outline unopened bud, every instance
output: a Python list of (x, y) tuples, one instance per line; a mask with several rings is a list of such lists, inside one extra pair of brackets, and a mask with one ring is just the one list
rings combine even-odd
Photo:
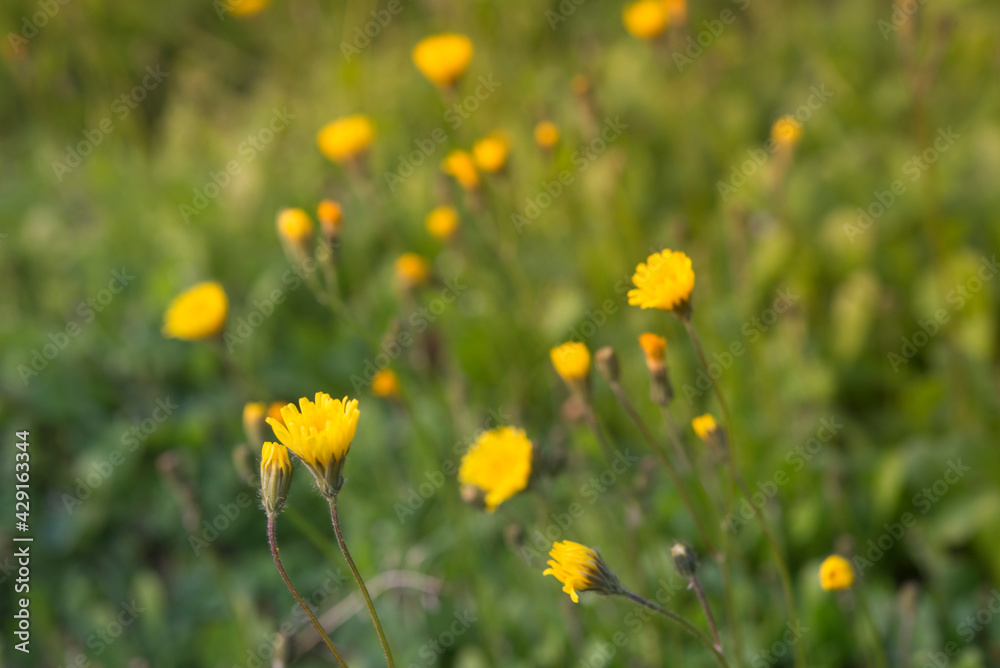
[(263, 506), (268, 516), (272, 517), (283, 509), (292, 478), (292, 467), (286, 447), (280, 443), (266, 442), (262, 445), (260, 470), (261, 476), (261, 493)]
[(697, 557), (692, 548), (682, 543), (676, 543), (671, 547), (670, 554), (674, 566), (678, 573), (684, 577), (689, 578), (693, 577), (697, 571), (698, 563)]
[(620, 376), (620, 368), (617, 356), (613, 348), (609, 346), (605, 346), (596, 351), (594, 358), (596, 367), (603, 377), (610, 383), (618, 383)]

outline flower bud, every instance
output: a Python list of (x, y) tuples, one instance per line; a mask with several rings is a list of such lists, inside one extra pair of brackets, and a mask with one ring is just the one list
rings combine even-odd
[(595, 365), (602, 376), (610, 383), (618, 383), (620, 376), (620, 368), (617, 356), (613, 348), (609, 346), (605, 346), (596, 351), (594, 357)]
[(698, 559), (693, 549), (682, 543), (675, 543), (671, 548), (670, 553), (671, 559), (675, 568), (682, 577), (690, 578), (694, 576), (697, 570), (698, 564)]
[(265, 442), (262, 447), (260, 468), (261, 474), (261, 495), (264, 508), (269, 517), (277, 514), (283, 509), (292, 477), (292, 468), (287, 449), (282, 443)]

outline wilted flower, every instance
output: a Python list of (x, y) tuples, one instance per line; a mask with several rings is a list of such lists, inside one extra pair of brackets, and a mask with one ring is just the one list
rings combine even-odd
[(669, 16), (668, 8), (663, 0), (640, 0), (626, 6), (623, 13), (623, 22), (628, 32), (641, 39), (652, 39), (660, 35), (666, 28)]
[(553, 148), (559, 140), (560, 134), (558, 127), (552, 121), (542, 121), (535, 126), (534, 131), (534, 139), (539, 147), (547, 150)]
[(527, 486), (532, 467), (532, 445), (522, 428), (501, 427), (481, 433), (463, 457), (458, 474), (460, 484), (474, 488), (484, 494), (483, 501), (488, 512), (493, 512), (499, 505), (519, 492)]
[(431, 273), (429, 264), (426, 259), (415, 253), (409, 252), (402, 255), (395, 261), (395, 270), (398, 280), (406, 287), (411, 287), (427, 283)]
[(224, 328), (228, 312), (228, 299), (222, 286), (216, 282), (205, 282), (196, 285), (177, 296), (170, 304), (165, 314), (162, 330), (164, 336), (185, 340), (195, 340), (209, 338), (218, 334)]
[(357, 157), (368, 149), (374, 139), (375, 130), (371, 119), (364, 115), (358, 114), (337, 119), (323, 126), (317, 134), (317, 144), (322, 153), (333, 162), (344, 163)]
[(853, 585), (855, 577), (853, 569), (849, 561), (838, 555), (831, 555), (822, 562), (819, 572), (819, 579), (821, 587), (827, 591), (847, 589)]
[(466, 190), (474, 190), (478, 188), (480, 184), (480, 178), (473, 158), (468, 152), (456, 149), (450, 152), (445, 158), (442, 163), (442, 170), (446, 173), (454, 177), (461, 187)]
[(772, 140), (782, 147), (791, 147), (796, 145), (800, 140), (802, 133), (802, 127), (800, 122), (792, 116), (786, 115), (775, 121), (771, 130), (771, 136)]
[(666, 249), (659, 253), (655, 253), (649, 256), (646, 262), (638, 265), (632, 278), (635, 288), (628, 292), (629, 304), (639, 306), (644, 309), (649, 308), (657, 308), (671, 311), (679, 316), (686, 316), (695, 279), (690, 258), (682, 252)]
[(446, 33), (428, 37), (420, 41), (412, 50), (412, 59), (417, 68), (432, 82), (440, 86), (450, 86), (466, 71), (473, 54), (473, 45), (471, 40), (462, 34)]
[(429, 233), (436, 238), (444, 240), (450, 238), (454, 233), (457, 228), (459, 221), (459, 216), (457, 212), (453, 207), (447, 206), (441, 206), (432, 210), (425, 218), (425, 226)]
[(269, 517), (279, 512), (283, 508), (292, 477), (292, 468), (287, 449), (284, 445), (266, 441), (262, 446), (260, 468), (260, 480), (263, 506)]
[(676, 569), (680, 575), (689, 578), (693, 577), (696, 573), (698, 565), (698, 561), (697, 556), (692, 548), (685, 544), (681, 543), (675, 543), (670, 550), (671, 559)]
[(550, 553), (552, 560), (548, 561), (549, 568), (543, 571), (543, 575), (552, 575), (564, 585), (563, 591), (569, 594), (575, 604), (579, 601), (578, 592), (593, 591), (606, 595), (621, 593), (621, 588), (617, 577), (606, 565), (598, 552), (581, 544), (565, 540), (561, 542), (555, 542)]
[(472, 149), (474, 160), (479, 169), (489, 173), (495, 173), (501, 171), (505, 166), (509, 150), (509, 140), (506, 134), (500, 131), (496, 131), (475, 142)]
[(391, 369), (381, 369), (377, 371), (372, 380), (371, 386), (373, 394), (380, 397), (399, 397), (400, 387), (398, 376)]

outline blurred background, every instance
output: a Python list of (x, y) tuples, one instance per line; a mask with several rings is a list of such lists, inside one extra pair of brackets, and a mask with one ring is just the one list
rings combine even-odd
[[(645, 330), (665, 335), (676, 396), (672, 409), (690, 453), (702, 457), (690, 418), (719, 409), (682, 325), (669, 315), (627, 305), (635, 265), (663, 247), (685, 251), (695, 268), (694, 315), (713, 373), (732, 407), (738, 460), (787, 557), (803, 617), (790, 636), (775, 567), (754, 521), (734, 532), (733, 595), (742, 633), (737, 666), (792, 666), (790, 643), (802, 643), (812, 667), (872, 665), (870, 634), (854, 598), (819, 589), (817, 565), (834, 551), (852, 558), (891, 666), (1000, 666), (1000, 488), (996, 251), (1000, 240), (1000, 5), (985, 0), (796, 2), (708, 0), (691, 4), (654, 39), (640, 39), (623, 25), (624, 4), (581, 0), (317, 2), (143, 4), (97, 0), (13, 0), (0, 9), (0, 281), (2, 507), (14, 509), (15, 431), (31, 431), (31, 655), (14, 651), (14, 511), (0, 519), (5, 666), (281, 666), (271, 647), (277, 630), (288, 627), (287, 666), (333, 666), (273, 570), (255, 484), (257, 458), (240, 425), (245, 402), (293, 400), (322, 391), (359, 398), (362, 416), (345, 473), (340, 509), (348, 542), (374, 596), (399, 666), (714, 666), (704, 649), (662, 620), (638, 618), (628, 602), (585, 593), (576, 605), (541, 571), (554, 538), (594, 546), (630, 588), (650, 597), (677, 579), (668, 552), (675, 540), (699, 545), (692, 523), (663, 471), (604, 383), (595, 377), (593, 406), (615, 449), (639, 460), (611, 470), (549, 363), (548, 349), (570, 339), (618, 350), (625, 390), (659, 436), (663, 432), (636, 337)], [(300, 467), (277, 529), (285, 566), (353, 667), (383, 665), (379, 646), (330, 533), (325, 504)], [(491, 514), (462, 503), (454, 469), (479, 430), (503, 424), (524, 427), (550, 472)], [(338, 269), (346, 312), (331, 312), (296, 275), (274, 228), (284, 206), (314, 211), (324, 197), (344, 207)], [(163, 337), (163, 314), (174, 295), (206, 279), (221, 282), (230, 300), (225, 340), (188, 342)], [(470, 36), (475, 55), (453, 90), (435, 87), (414, 67), (410, 52), (421, 38), (447, 30)], [(510, 138), (506, 168), (467, 193), (439, 169), (444, 157), (499, 129)], [(334, 164), (317, 149), (316, 133), (328, 121), (356, 113), (371, 117), (376, 136), (362, 161)], [(427, 257), (434, 275), (426, 285), (401, 288), (393, 264), (404, 251)], [(447, 241), (428, 234), (424, 216), (445, 203), (460, 212), (459, 230)], [(400, 378), (399, 396), (375, 397), (369, 380), (386, 363)], [(705, 558), (701, 572), (708, 600), (722, 608), (719, 566)], [(801, 137), (782, 147), (769, 140), (775, 120), (795, 116)], [(682, 590), (668, 604), (704, 629), (696, 598)], [(551, 150), (535, 145), (534, 127), (548, 119), (560, 132)], [(722, 624), (723, 641), (732, 657), (732, 629)]]

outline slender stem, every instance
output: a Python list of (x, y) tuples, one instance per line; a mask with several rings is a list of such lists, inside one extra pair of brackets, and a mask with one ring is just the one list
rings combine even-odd
[(696, 575), (690, 576), (690, 586), (695, 592), (703, 609), (712, 634), (716, 650), (723, 655), (723, 649), (715, 621), (707, 598)]
[(875, 657), (875, 665), (881, 668), (887, 668), (887, 662), (882, 645), (879, 634), (865, 596), (861, 587), (860, 585), (852, 590), (856, 593), (857, 601), (868, 626), (871, 632)]
[(332, 525), (340, 548), (364, 599), (383, 650), (389, 668), (395, 668), (390, 649), (374, 606), (363, 579), (358, 570), (348, 550), (341, 528), (337, 504), (337, 493), (327, 496), (330, 508)]
[(271, 514), (268, 518), (267, 530), (269, 544), (274, 562), (281, 577), (289, 591), (293, 596), (333, 655), (339, 665), (343, 668), (347, 668), (347, 665), (320, 623), (296, 589), (287, 574), (281, 562), (277, 545), (275, 531), (275, 516)]
[(664, 616), (679, 625), (696, 638), (703, 645), (709, 650), (723, 668), (729, 668), (724, 656), (713, 647), (712, 641), (703, 634), (700, 630), (678, 614), (666, 609), (651, 601), (649, 601), (634, 593), (623, 588), (619, 594), (647, 608)]
[(603, 431), (589, 402), (584, 398), (583, 400), (585, 419), (589, 427), (598, 441), (605, 455), (609, 462), (613, 459), (613, 450)]
[(709, 366), (701, 342), (694, 325), (689, 315), (681, 319), (684, 324), (704, 370), (711, 380), (714, 392), (720, 404), (726, 424), (727, 430), (732, 434), (732, 420), (728, 405), (714, 377), (709, 371)]
[(668, 427), (668, 436), (680, 462), (681, 466), (689, 470), (694, 470), (694, 466), (678, 436), (677, 430), (668, 405), (662, 405), (661, 410), (664, 421)]

